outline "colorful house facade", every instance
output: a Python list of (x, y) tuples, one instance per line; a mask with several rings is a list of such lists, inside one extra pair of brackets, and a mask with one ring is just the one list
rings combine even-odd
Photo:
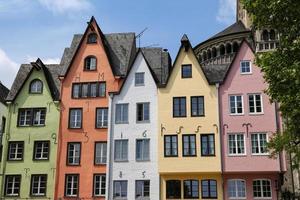
[(59, 124), (59, 83), (58, 76), (61, 69), (59, 65), (44, 65), (39, 58), (37, 61), (30, 64), (21, 65), (17, 75), (7, 98), (8, 110), (6, 131), (3, 137), (3, 155), (1, 165), (1, 199), (11, 198), (16, 199), (54, 199), (56, 167), (57, 139)]

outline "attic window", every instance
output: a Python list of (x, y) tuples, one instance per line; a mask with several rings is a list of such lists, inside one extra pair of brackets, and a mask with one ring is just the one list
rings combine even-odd
[(37, 94), (38, 94), (42, 93), (43, 88), (43, 84), (41, 80), (37, 79), (33, 80), (30, 84), (30, 93)]
[(97, 34), (95, 33), (90, 33), (88, 36), (87, 44), (88, 42), (88, 44), (97, 43)]
[(92, 71), (96, 70), (97, 61), (96, 57), (92, 56), (89, 56), (85, 58), (84, 70), (88, 71)]

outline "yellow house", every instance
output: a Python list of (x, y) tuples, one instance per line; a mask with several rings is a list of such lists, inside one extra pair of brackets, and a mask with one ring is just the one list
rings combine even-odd
[(221, 161), (218, 104), (218, 85), (210, 83), (198, 62), (190, 43), (186, 35), (181, 38), (181, 45), (169, 78), (166, 84), (158, 89), (158, 106), (160, 130), (158, 137), (159, 150), (158, 148), (161, 199), (222, 199)]

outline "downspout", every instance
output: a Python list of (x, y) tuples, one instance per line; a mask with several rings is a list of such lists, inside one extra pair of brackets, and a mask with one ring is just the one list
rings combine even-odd
[[(279, 118), (280, 120), (278, 109), (278, 104), (279, 103), (275, 102), (275, 111), (276, 127), (276, 131), (278, 135), (281, 129), (280, 128), (280, 122)], [(279, 155), (280, 173), (281, 173), (283, 172), (282, 167), (282, 152), (280, 152)]]

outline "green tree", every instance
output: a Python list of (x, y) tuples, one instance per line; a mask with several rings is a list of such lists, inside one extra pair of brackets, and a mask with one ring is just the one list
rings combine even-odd
[(247, 10), (252, 21), (254, 30), (261, 30), (265, 28), (271, 27), (279, 33), (279, 47), (274, 51), (256, 54), (256, 62), (261, 68), (264, 73), (264, 77), (268, 85), (266, 92), (270, 97), (272, 102), (277, 102), (280, 106), (280, 110), (285, 120), (285, 128), (282, 134), (277, 134), (270, 140), (269, 147), (273, 154), (277, 154), (284, 150), (293, 155), (292, 161), (295, 167), (299, 167), (300, 157), (300, 0), (243, 0), (244, 8)]

